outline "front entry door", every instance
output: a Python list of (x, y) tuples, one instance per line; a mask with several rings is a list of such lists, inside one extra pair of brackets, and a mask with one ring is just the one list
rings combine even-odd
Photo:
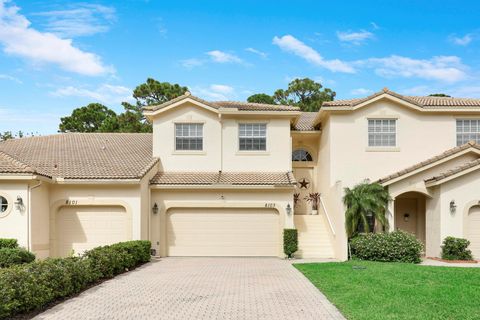
[(309, 193), (313, 192), (313, 168), (301, 168), (293, 168), (293, 173), (297, 182), (297, 188), (296, 193), (299, 193), (299, 200), (296, 205), (294, 209), (295, 214), (311, 214), (311, 204), (305, 200)]

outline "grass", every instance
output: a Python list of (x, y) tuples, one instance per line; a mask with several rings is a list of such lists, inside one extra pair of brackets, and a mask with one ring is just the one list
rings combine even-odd
[(314, 285), (322, 291), (347, 319), (476, 319), (480, 319), (480, 268), (463, 268), (422, 266), (410, 264), (357, 261), (351, 261), (342, 263), (322, 263), (300, 264), (295, 265)]

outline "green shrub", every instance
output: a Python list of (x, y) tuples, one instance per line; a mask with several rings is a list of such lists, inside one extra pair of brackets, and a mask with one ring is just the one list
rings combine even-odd
[(18, 247), (18, 243), (17, 239), (0, 238), (0, 249), (3, 248), (16, 248)]
[(0, 268), (5, 268), (10, 267), (14, 265), (19, 264), (29, 263), (35, 260), (35, 255), (32, 253), (22, 248), (13, 248), (5, 247), (0, 249)]
[(13, 266), (9, 268), (0, 269), (0, 319), (9, 318), (16, 314), (30, 311), (41, 308), (58, 299), (78, 293), (98, 281), (115, 275), (150, 260), (150, 241), (130, 241), (122, 243), (92, 249), (79, 257), (75, 257), (48, 259), (27, 264)]
[(284, 252), (288, 258), (291, 258), (293, 255), (298, 249), (298, 233), (296, 229), (284, 229), (283, 238), (283, 244)]
[(473, 260), (472, 253), (468, 248), (470, 241), (466, 239), (460, 238), (450, 237), (446, 237), (443, 242), (441, 255), (442, 259), (451, 260)]
[(421, 262), (421, 255), (423, 248), (423, 244), (412, 234), (401, 231), (396, 231), (389, 233), (371, 233), (359, 235), (351, 240), (350, 244), (352, 257), (363, 260), (390, 262), (398, 262), (417, 263)]

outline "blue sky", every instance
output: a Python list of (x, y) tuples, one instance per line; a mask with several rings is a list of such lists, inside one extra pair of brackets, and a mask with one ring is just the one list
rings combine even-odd
[(251, 94), (261, 92), (272, 94), (275, 89), (285, 87), (295, 77), (309, 77), (336, 91), (338, 99), (364, 96), (386, 87), (403, 94), (418, 95), (442, 92), (457, 96), (480, 97), (480, 26), (478, 20), (480, 3), (472, 1), (203, 1), (19, 1), (0, 0), (0, 131), (11, 130), (48, 134), (57, 132), (60, 117), (71, 113), (74, 108), (93, 102), (100, 102), (119, 112), (123, 111), (120, 102), (131, 100), (132, 89), (148, 77), (189, 86), (192, 93), (208, 100), (244, 100)]

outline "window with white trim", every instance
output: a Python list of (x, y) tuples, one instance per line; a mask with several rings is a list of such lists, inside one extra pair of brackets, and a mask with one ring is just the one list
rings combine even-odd
[(179, 151), (203, 151), (203, 124), (199, 123), (175, 123), (175, 149)]
[(456, 136), (457, 146), (459, 146), (467, 143), (470, 141), (475, 141), (476, 143), (480, 143), (480, 119), (456, 119)]
[(239, 126), (239, 151), (266, 151), (266, 123), (240, 123)]
[(368, 119), (368, 147), (396, 147), (396, 119)]

